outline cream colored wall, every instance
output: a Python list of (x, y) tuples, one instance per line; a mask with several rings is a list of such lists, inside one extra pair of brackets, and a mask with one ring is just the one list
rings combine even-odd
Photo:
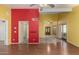
[(59, 14), (59, 19), (62, 20), (60, 19), (64, 20), (67, 20), (67, 41), (72, 44), (78, 47), (79, 47), (79, 6), (75, 7), (71, 10), (73, 11), (69, 13), (63, 13)]
[(0, 19), (4, 20), (8, 20), (8, 41), (10, 45), (11, 41), (11, 15), (9, 14), (11, 14), (10, 10), (11, 12), (10, 8), (5, 5), (0, 5)]
[[(48, 26), (53, 27), (53, 24), (56, 24), (56, 22), (58, 18), (57, 14), (49, 14), (44, 13), (40, 14), (39, 27), (39, 36), (40, 38), (44, 38), (45, 36), (45, 26)], [(51, 32), (52, 34), (52, 29)]]

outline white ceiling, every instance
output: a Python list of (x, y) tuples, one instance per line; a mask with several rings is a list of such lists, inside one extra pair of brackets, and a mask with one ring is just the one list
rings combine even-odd
[[(53, 8), (64, 8), (73, 7), (77, 5), (78, 4), (52, 4), (56, 6)], [(31, 4), (10, 4), (9, 6), (13, 8), (17, 8), (16, 7), (18, 8), (21, 7), (22, 8), (27, 7), (31, 7)], [(41, 4), (35, 4), (34, 7), (39, 7), (37, 6)]]
[[(52, 8), (50, 8), (46, 6), (42, 7), (42, 10), (39, 12), (44, 12), (53, 13), (66, 12), (71, 12), (73, 7), (78, 5), (74, 4), (76, 5), (70, 4), (54, 4), (54, 7)], [(10, 6), (8, 7), (15, 8), (29, 8), (27, 7), (36, 8), (40, 8), (41, 9), (40, 5), (38, 4), (33, 5), (35, 6), (31, 6), (31, 4), (11, 4), (7, 6)]]

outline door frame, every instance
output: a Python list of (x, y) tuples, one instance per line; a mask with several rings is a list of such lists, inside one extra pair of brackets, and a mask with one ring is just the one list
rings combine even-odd
[[(26, 22), (27, 26), (27, 40), (26, 44), (30, 43), (29, 42), (29, 21), (21, 21), (22, 22)], [(19, 32), (20, 32), (19, 28), (20, 30), (19, 26), (20, 22), (19, 20), (18, 22), (18, 42), (20, 45), (19, 39), (20, 39), (19, 35), (20, 36)]]
[(5, 45), (9, 45), (8, 38), (8, 21), (6, 20), (5, 19), (6, 23), (6, 29), (5, 33), (6, 31), (6, 36)]

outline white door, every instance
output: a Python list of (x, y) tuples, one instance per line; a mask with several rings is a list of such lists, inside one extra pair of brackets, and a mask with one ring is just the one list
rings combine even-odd
[(8, 22), (6, 21), (0, 20), (0, 40), (2, 43), (3, 41), (5, 45), (8, 45)]
[(19, 43), (22, 44), (28, 43), (28, 21), (19, 21)]

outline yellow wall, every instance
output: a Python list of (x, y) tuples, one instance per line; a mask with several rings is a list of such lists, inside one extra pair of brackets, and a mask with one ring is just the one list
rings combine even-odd
[(40, 17), (39, 26), (39, 34), (40, 38), (44, 38), (45, 36), (45, 26), (47, 26), (47, 25), (51, 27), (52, 27), (53, 23), (53, 22), (57, 21), (58, 17), (57, 14), (48, 14), (42, 13), (41, 15), (40, 13)]
[(73, 11), (69, 13), (63, 13), (59, 14), (59, 20), (63, 19), (64, 21), (64, 19), (67, 20), (67, 41), (72, 44), (78, 47), (79, 47), (79, 6), (75, 7), (71, 10)]
[(10, 8), (4, 5), (0, 5), (0, 19), (4, 20), (8, 20), (8, 39), (9, 45), (11, 42), (11, 14), (10, 16), (11, 12), (10, 14)]
[[(79, 47), (79, 6), (78, 6), (74, 8), (73, 8), (72, 12), (68, 13), (52, 14), (43, 14), (45, 13), (41, 14), (40, 13), (39, 27), (39, 35), (41, 38), (45, 37), (45, 27), (43, 26), (47, 25), (52, 26), (54, 22), (58, 21), (56, 20), (62, 20), (60, 19), (65, 20), (67, 20), (67, 41), (74, 45)], [(9, 7), (2, 5), (0, 5), (0, 19), (8, 20), (8, 28), (9, 34), (8, 32), (8, 37), (9, 41), (8, 39), (10, 45), (11, 43), (11, 9)], [(49, 24), (49, 22), (50, 22), (50, 23)]]

